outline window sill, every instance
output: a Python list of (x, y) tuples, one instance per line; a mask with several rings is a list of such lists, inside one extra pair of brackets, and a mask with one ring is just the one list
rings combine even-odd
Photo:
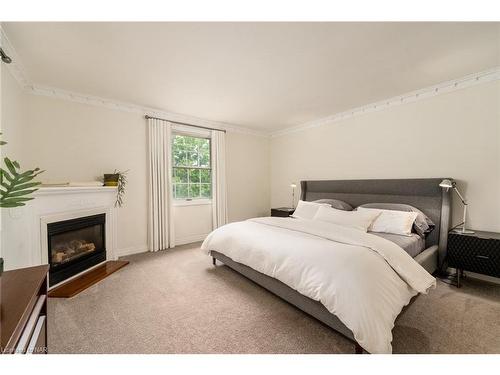
[(211, 205), (213, 200), (209, 199), (203, 199), (183, 200), (175, 200), (174, 198), (173, 202), (173, 206), (177, 207), (188, 206), (192, 206)]

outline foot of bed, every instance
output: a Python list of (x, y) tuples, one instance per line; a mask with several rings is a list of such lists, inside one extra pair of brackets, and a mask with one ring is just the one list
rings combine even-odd
[(363, 354), (363, 348), (357, 343), (355, 343), (355, 354)]
[(214, 257), (212, 258), (213, 262), (213, 265), (216, 266), (216, 258)]

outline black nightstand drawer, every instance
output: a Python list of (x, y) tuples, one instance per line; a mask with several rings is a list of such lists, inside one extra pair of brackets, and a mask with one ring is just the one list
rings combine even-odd
[(500, 240), (495, 238), (483, 238), (479, 235), (463, 235), (454, 233), (450, 233), (448, 240), (448, 266), (455, 268), (496, 277), (500, 277)]

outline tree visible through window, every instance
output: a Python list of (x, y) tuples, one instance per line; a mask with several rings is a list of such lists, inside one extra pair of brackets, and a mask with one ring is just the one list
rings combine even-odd
[(177, 134), (175, 134), (172, 141), (173, 191), (173, 195), (174, 199), (190, 199), (211, 198), (211, 168), (210, 145), (210, 139)]

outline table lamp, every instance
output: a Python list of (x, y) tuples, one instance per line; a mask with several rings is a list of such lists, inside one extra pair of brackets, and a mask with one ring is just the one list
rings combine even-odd
[(453, 230), (454, 232), (462, 234), (472, 234), (475, 232), (474, 231), (466, 229), (466, 218), (467, 208), (468, 204), (465, 199), (460, 193), (456, 186), (456, 182), (453, 180), (447, 179), (443, 179), (439, 185), (442, 188), (446, 189), (447, 192), (451, 187), (454, 190), (459, 197), (464, 207), (462, 228), (458, 228)]
[(296, 184), (294, 183), (293, 182), (290, 186), (292, 190), (292, 206), (290, 207), (295, 208), (295, 194)]

